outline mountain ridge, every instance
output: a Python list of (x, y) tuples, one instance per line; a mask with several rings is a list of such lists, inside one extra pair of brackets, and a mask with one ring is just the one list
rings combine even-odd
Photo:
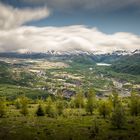
[(73, 51), (69, 52), (71, 51), (58, 51), (52, 50), (42, 53), (44, 52), (37, 52), (39, 53), (33, 52), (26, 52), (22, 53), (16, 52), (0, 52), (0, 57), (8, 57), (9, 54), (9, 57), (16, 56), (14, 57), (19, 56), (25, 56), (23, 55), (30, 56), (34, 55), (38, 56), (36, 55), (41, 55), (45, 57), (45, 56), (49, 55), (47, 56), (58, 56), (69, 55), (67, 56), (72, 55), (98, 55), (96, 56), (101, 55), (119, 55), (117, 56), (123, 55), (121, 56), (125, 55), (129, 55), (140, 54), (140, 50), (137, 49), (133, 51), (120, 50), (114, 51), (111, 53), (103, 53), (95, 51), (91, 52), (85, 51), (78, 51), (80, 50)]

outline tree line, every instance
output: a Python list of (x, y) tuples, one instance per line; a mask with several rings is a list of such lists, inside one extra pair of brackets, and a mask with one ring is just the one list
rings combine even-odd
[[(78, 91), (75, 96), (74, 96), (69, 100), (64, 99), (61, 93), (62, 92), (58, 92), (56, 98), (49, 96), (46, 100), (40, 99), (39, 99), (33, 104), (37, 104), (36, 110), (33, 114), (38, 117), (43, 116), (51, 117), (54, 118), (58, 116), (62, 116), (67, 117), (72, 114), (71, 110), (76, 110), (76, 112), (75, 116), (78, 115), (78, 111), (83, 110), (85, 110), (86, 114), (84, 115), (98, 115), (102, 117), (104, 119), (109, 118), (111, 121), (112, 125), (116, 127), (117, 128), (121, 128), (125, 124), (127, 115), (138, 116), (140, 115), (140, 96), (134, 92), (132, 92), (130, 97), (124, 98), (119, 97), (119, 95), (114, 89), (112, 93), (108, 98), (102, 99), (97, 98), (96, 95), (95, 91), (93, 89), (89, 89), (88, 92), (84, 93), (83, 92), (82, 90), (78, 90)], [(30, 114), (29, 105), (31, 104), (32, 100), (24, 96), (20, 96), (20, 97), (13, 101), (12, 103), (19, 112), (24, 116), (26, 116)], [(4, 117), (7, 114), (9, 105), (9, 101), (6, 100), (6, 98), (2, 97), (0, 99), (0, 118)], [(66, 112), (69, 111), (69, 113)]]

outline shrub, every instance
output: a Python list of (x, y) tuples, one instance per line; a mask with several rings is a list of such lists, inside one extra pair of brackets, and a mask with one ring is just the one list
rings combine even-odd
[(15, 101), (15, 105), (16, 109), (20, 109), (21, 107), (20, 99), (18, 97)]

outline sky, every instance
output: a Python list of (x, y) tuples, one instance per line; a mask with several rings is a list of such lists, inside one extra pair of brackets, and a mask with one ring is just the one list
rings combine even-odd
[(64, 51), (73, 51), (77, 50), (84, 51), (94, 51), (103, 53), (110, 52), (118, 50), (127, 50), (132, 51), (136, 49), (140, 49), (140, 0), (75, 0), (0, 0), (0, 52), (7, 52), (11, 51), (16, 52), (24, 52), (28, 51), (39, 52), (45, 52), (49, 50)]

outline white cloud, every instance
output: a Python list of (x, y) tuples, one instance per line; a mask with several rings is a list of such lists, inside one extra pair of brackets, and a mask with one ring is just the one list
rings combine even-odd
[[(6, 5), (4, 5), (0, 3), (0, 52), (28, 52), (26, 51), (33, 52), (46, 52), (52, 50), (63, 52), (67, 51), (71, 52), (76, 51), (86, 51), (91, 52), (96, 51), (102, 53), (106, 53), (118, 50), (123, 50), (132, 51), (136, 49), (140, 49), (140, 37), (136, 35), (129, 33), (118, 33), (110, 35), (101, 32), (95, 28), (89, 28), (85, 26), (80, 26), (54, 27), (41, 27), (21, 26), (25, 23), (34, 20), (38, 20), (42, 18), (46, 17), (49, 15), (49, 11), (46, 7), (42, 8), (38, 8), (32, 9), (33, 8), (20, 9), (14, 8), (10, 6)], [(84, 0), (82, 1), (85, 2)]]
[(24, 27), (19, 27), (15, 29), (9, 30), (1, 30), (0, 33), (0, 52), (14, 51), (15, 52), (27, 52), (25, 51), (34, 52), (46, 52), (50, 50), (61, 51), (61, 52), (65, 51), (69, 51), (69, 52), (77, 50), (80, 51), (86, 51), (90, 52), (94, 51), (98, 51), (102, 53), (110, 52), (118, 50), (125, 50), (132, 51), (136, 49), (140, 49), (140, 37), (136, 35), (129, 33), (118, 33), (110, 35), (101, 32), (95, 28), (88, 28), (84, 26), (80, 26), (58, 27), (32, 27), (22, 26)]
[(23, 24), (30, 21), (34, 20), (38, 20), (44, 18), (48, 16), (50, 12), (49, 11), (47, 8), (48, 7), (40, 8), (36, 8), (34, 9), (30, 8), (26, 8), (22, 9), (14, 8), (11, 6), (2, 4), (1, 2), (0, 5), (0, 29), (8, 29), (15, 28), (22, 25)]

